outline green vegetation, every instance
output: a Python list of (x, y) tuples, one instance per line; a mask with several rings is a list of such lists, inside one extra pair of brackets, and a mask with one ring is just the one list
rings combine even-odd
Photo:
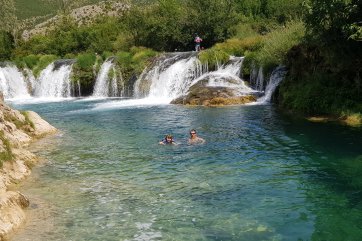
[(99, 69), (99, 62), (100, 62), (96, 55), (92, 53), (86, 53), (82, 54), (79, 54), (76, 58), (76, 62), (73, 67), (73, 73), (72, 80), (75, 82), (79, 82), (81, 86), (81, 88), (84, 94), (90, 94), (92, 93), (95, 77), (93, 69), (97, 65)]
[[(74, 67), (73, 81), (81, 84), (82, 94), (90, 94), (95, 80), (94, 72), (99, 70), (101, 62), (113, 55), (117, 64), (114, 72), (111, 75), (120, 76), (121, 71), (124, 83), (131, 85), (136, 76), (140, 74), (149, 61), (160, 51), (189, 51), (194, 49), (193, 39), (197, 32), (203, 38), (202, 46), (207, 48), (198, 55), (203, 63), (208, 63), (210, 70), (227, 61), (229, 55), (245, 56), (243, 73), (246, 79), (252, 68), (262, 66), (266, 77), (274, 67), (283, 64), (290, 68), (286, 80), (282, 84), (276, 97), (281, 106), (307, 114), (331, 114), (343, 117), (343, 113), (349, 113), (348, 116), (358, 116), (361, 111), (362, 26), (360, 21), (362, 0), (334, 0), (332, 5), (329, 1), (317, 1), (317, 0), (148, 0), (148, 1), (132, 1), (135, 4), (123, 14), (114, 17), (100, 16), (91, 23), (79, 26), (77, 22), (67, 15), (67, 9), (96, 1), (54, 1), (64, 14), (54, 28), (48, 31), (46, 35), (36, 35), (27, 41), (19, 40), (16, 31), (12, 31), (16, 22), (14, 16), (14, 5), (11, 0), (5, 0), (6, 11), (0, 11), (0, 19), (6, 22), (0, 33), (0, 60), (13, 60), (20, 66), (27, 66), (38, 75), (40, 70), (56, 58), (74, 58), (78, 60)], [(30, 3), (24, 0), (16, 0), (16, 6), (24, 6)], [(43, 7), (44, 13), (51, 14), (53, 11)], [(43, 5), (56, 0), (45, 0)], [(27, 8), (35, 14), (35, 9)], [(7, 18), (14, 20), (10, 24)], [(18, 18), (24, 18), (18, 14)]]
[(4, 149), (4, 151), (0, 152), (0, 169), (3, 165), (4, 160), (5, 161), (9, 161), (13, 159), (13, 153), (12, 153), (9, 141), (5, 138), (4, 133), (1, 129), (0, 132), (0, 141), (2, 145), (1, 145)]
[(260, 48), (251, 49), (246, 52), (245, 53), (247, 63), (253, 63), (258, 66), (263, 66), (265, 71), (268, 73), (270, 73), (272, 69), (281, 64), (286, 64), (286, 57), (288, 52), (292, 47), (301, 42), (305, 31), (303, 23), (300, 21), (293, 21), (289, 22), (284, 26), (279, 27), (273, 31), (265, 35), (262, 42), (257, 46)]
[(325, 1), (320, 1), (312, 0), (307, 6), (309, 10), (305, 17), (307, 35), (304, 42), (293, 47), (289, 52), (287, 58), (287, 64), (289, 68), (289, 73), (286, 79), (281, 85), (279, 95), (279, 100), (282, 106), (294, 110), (301, 111), (308, 114), (330, 114), (361, 122), (361, 118), (355, 118), (360, 116), (362, 112), (362, 84), (361, 80), (362, 72), (362, 46), (361, 37), (358, 37), (360, 29), (356, 28), (356, 24), (359, 20), (362, 12), (361, 1), (346, 1), (338, 0), (331, 4)]
[(7, 60), (11, 58), (12, 52), (15, 46), (14, 45), (14, 40), (12, 35), (8, 32), (1, 30), (0, 31), (0, 61), (5, 60)]
[(99, 2), (102, 0), (75, 0), (71, 1), (63, 0), (31, 0), (33, 1), (25, 0), (14, 0), (16, 9), (16, 14), (20, 20), (39, 16), (50, 15), (54, 15), (60, 10), (65, 7), (70, 8), (80, 7), (86, 5), (90, 4), (94, 4)]
[(60, 58), (59, 57), (55, 55), (37, 55), (32, 54), (28, 55), (23, 57), (24, 58), (18, 57), (13, 61), (17, 64), (17, 66), (24, 68), (25, 67), (26, 67), (32, 70), (34, 75), (34, 76), (38, 77), (41, 71), (45, 68), (51, 63), (56, 60)]

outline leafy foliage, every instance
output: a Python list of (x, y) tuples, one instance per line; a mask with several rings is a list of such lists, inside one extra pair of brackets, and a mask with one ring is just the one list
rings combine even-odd
[(14, 45), (14, 40), (12, 35), (8, 32), (1, 30), (0, 31), (0, 61), (6, 60), (10, 59), (13, 50), (15, 46)]

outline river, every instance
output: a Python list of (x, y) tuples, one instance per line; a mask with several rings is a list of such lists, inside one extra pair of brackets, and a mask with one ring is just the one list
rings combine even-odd
[[(148, 104), (126, 99), (109, 98), (105, 99), (76, 99), (45, 103), (11, 103), (15, 108), (35, 111), (60, 130), (59, 134), (39, 141), (31, 147), (44, 161), (34, 169), (32, 176), (19, 189), (30, 198), (29, 217), (26, 225), (14, 236), (13, 240), (245, 240), (362, 240), (362, 129), (326, 123), (314, 123), (284, 115), (271, 105), (261, 105), (214, 108)], [(188, 131), (193, 128), (207, 141), (205, 145), (187, 145)], [(168, 133), (173, 134), (179, 146), (162, 146), (157, 143)]]

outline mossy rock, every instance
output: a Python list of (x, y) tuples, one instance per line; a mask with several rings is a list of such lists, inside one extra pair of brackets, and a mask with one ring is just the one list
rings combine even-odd
[(226, 87), (222, 87), (206, 86), (205, 82), (201, 81), (200, 82), (190, 87), (190, 89), (187, 95), (175, 99), (170, 103), (173, 104), (194, 105), (213, 106), (238, 105), (257, 101), (256, 100), (256, 97), (252, 95), (239, 96), (235, 90), (231, 88)]

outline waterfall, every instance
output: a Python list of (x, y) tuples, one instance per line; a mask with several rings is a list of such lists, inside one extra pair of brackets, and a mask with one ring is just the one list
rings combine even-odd
[(150, 67), (144, 70), (140, 77), (135, 84), (135, 97), (145, 97), (165, 99), (169, 100), (186, 94), (191, 86), (201, 81), (207, 86), (232, 88), (241, 95), (256, 92), (246, 85), (244, 81), (240, 78), (240, 74), (243, 60), (245, 58), (231, 56), (229, 61), (225, 64), (217, 64), (217, 70), (213, 71), (208, 71), (208, 65), (202, 65), (197, 56), (197, 54), (188, 52), (184, 53), (169, 53), (162, 56)]
[(74, 61), (70, 60), (60, 60), (54, 62), (46, 67), (41, 73), (35, 84), (34, 92), (34, 96), (39, 97), (58, 98), (71, 97), (71, 93), (72, 87), (70, 79), (72, 68)]
[(36, 80), (35, 76), (34, 76), (32, 71), (28, 68), (24, 68), (23, 73), (24, 71), (25, 76), (25, 80), (28, 87), (29, 93), (32, 94), (33, 94), (34, 88), (35, 88)]
[(284, 78), (287, 72), (285, 67), (281, 66), (280, 66), (273, 70), (273, 71), (270, 77), (269, 81), (265, 87), (264, 96), (260, 97), (257, 101), (259, 103), (269, 103), (274, 92), (277, 87)]
[(166, 54), (157, 60), (151, 67), (144, 70), (144, 71), (135, 83), (135, 97), (147, 97), (165, 99), (171, 99), (186, 93), (192, 81), (202, 75), (205, 70), (195, 53), (185, 52), (187, 53), (170, 53)]
[[(95, 97), (114, 97), (119, 96), (117, 79), (115, 66), (113, 62), (115, 60), (112, 58), (110, 58), (103, 63), (99, 72), (97, 76), (94, 88), (93, 95)], [(113, 76), (111, 79), (109, 75), (110, 71), (113, 71)]]
[(28, 98), (30, 97), (23, 74), (19, 71), (17, 67), (12, 65), (5, 65), (4, 67), (0, 67), (0, 90), (3, 94), (5, 99), (16, 98)]
[(250, 82), (252, 87), (256, 90), (260, 91), (264, 91), (264, 80), (263, 67), (259, 67), (259, 69), (258, 69), (254, 67), (253, 66), (252, 71), (250, 77)]
[(225, 64), (218, 67), (217, 71), (208, 72), (201, 76), (197, 79), (193, 81), (192, 85), (196, 83), (201, 80), (208, 80), (207, 86), (218, 87), (225, 87), (232, 88), (237, 91), (240, 95), (245, 94), (249, 94), (255, 91), (250, 88), (251, 87), (246, 86), (245, 82), (240, 78), (240, 74), (243, 61), (245, 57), (237, 57), (231, 56), (229, 61)]

